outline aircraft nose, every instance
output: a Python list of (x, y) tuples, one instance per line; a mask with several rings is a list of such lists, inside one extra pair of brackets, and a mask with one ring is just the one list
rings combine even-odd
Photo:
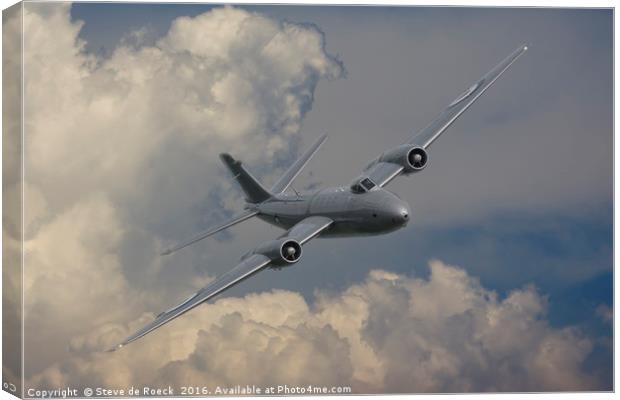
[(405, 208), (401, 211), (401, 215), (405, 223), (408, 222), (409, 216), (409, 210)]
[(397, 223), (395, 224), (406, 225), (409, 221), (409, 217), (410, 213), (409, 209), (406, 205), (402, 204), (401, 204), (393, 208), (391, 213), (392, 215), (392, 222)]

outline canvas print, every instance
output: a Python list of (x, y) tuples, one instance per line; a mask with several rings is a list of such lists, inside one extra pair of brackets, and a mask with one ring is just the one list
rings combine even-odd
[(29, 2), (18, 3), (3, 12), (3, 390), (22, 398), (379, 394), (613, 391), (613, 9), (139, 3)]

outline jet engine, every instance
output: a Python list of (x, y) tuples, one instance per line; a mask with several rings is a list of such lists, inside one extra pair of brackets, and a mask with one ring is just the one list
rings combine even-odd
[(388, 162), (404, 166), (404, 173), (407, 174), (420, 171), (426, 167), (428, 160), (428, 154), (423, 148), (406, 144), (407, 145), (402, 145), (386, 152), (380, 157), (379, 161), (384, 162)]
[(252, 252), (255, 254), (262, 254), (271, 259), (273, 265), (280, 266), (285, 266), (296, 263), (301, 258), (302, 252), (302, 247), (296, 240), (284, 238), (282, 239), (267, 242), (261, 245)]

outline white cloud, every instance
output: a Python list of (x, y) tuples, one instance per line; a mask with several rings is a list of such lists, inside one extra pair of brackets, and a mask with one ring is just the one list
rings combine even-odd
[[(100, 60), (83, 52), (84, 43), (76, 38), (82, 23), (69, 21), (69, 6), (49, 6), (31, 5), (26, 8), (25, 26), (27, 163), (30, 181), (42, 185), (53, 203), (74, 201), (84, 193), (102, 188), (117, 197), (127, 197), (138, 181), (146, 182), (166, 175), (167, 168), (184, 158), (200, 158), (203, 170), (216, 160), (216, 151), (233, 149), (249, 162), (267, 161), (273, 158), (274, 152), (288, 149), (287, 140), (299, 130), (302, 118), (311, 105), (313, 91), (319, 78), (336, 78), (343, 72), (340, 64), (323, 51), (322, 34), (313, 28), (275, 21), (256, 14), (233, 8), (219, 8), (193, 18), (180, 18), (174, 21), (169, 33), (153, 46), (138, 47), (121, 44), (108, 59)], [(177, 189), (187, 191), (194, 174), (191, 164), (174, 171)], [(203, 201), (207, 189), (197, 192), (195, 197)], [(146, 187), (147, 196), (162, 188)], [(213, 183), (211, 174), (203, 184)], [(178, 155), (179, 147), (187, 154)]]
[[(76, 337), (113, 321), (127, 321), (143, 311), (164, 306), (185, 289), (193, 289), (195, 271), (180, 271), (156, 256), (163, 240), (190, 233), (197, 221), (214, 217), (200, 212), (205, 204), (231, 208), (237, 205), (230, 184), (211, 170), (219, 152), (234, 149), (237, 156), (257, 164), (273, 161), (274, 153), (292, 148), (288, 143), (299, 130), (303, 116), (311, 106), (313, 93), (319, 79), (340, 77), (343, 67), (323, 50), (323, 34), (316, 28), (273, 20), (258, 14), (224, 6), (193, 18), (175, 19), (168, 34), (151, 46), (141, 39), (148, 33), (133, 32), (105, 59), (84, 52), (84, 43), (78, 36), (83, 23), (70, 20), (70, 3), (30, 3), (25, 6), (24, 21), (26, 172), (26, 266), (25, 271), (26, 375), (34, 374), (66, 356), (65, 349), (81, 343)], [(20, 189), (15, 185), (7, 190), (17, 193)], [(190, 259), (202, 256), (185, 252)], [(210, 276), (196, 279), (204, 283)]]
[(103, 342), (113, 343), (145, 321), (134, 321), (129, 328), (101, 328), (77, 340), (70, 359), (52, 366), (31, 381), (39, 385), (64, 384), (76, 385), (105, 384), (115, 387), (130, 384), (206, 385), (211, 387), (238, 385), (349, 385), (357, 392), (553, 391), (593, 389), (599, 382), (587, 372), (583, 362), (592, 349), (592, 342), (574, 328), (555, 329), (545, 320), (546, 300), (532, 286), (516, 290), (503, 299), (483, 287), (463, 270), (434, 260), (428, 279), (407, 277), (379, 270), (372, 271), (364, 281), (336, 294), (319, 294), (315, 306), (310, 306), (296, 293), (281, 291), (249, 295), (243, 298), (225, 298), (202, 307), (115, 353), (92, 353)]

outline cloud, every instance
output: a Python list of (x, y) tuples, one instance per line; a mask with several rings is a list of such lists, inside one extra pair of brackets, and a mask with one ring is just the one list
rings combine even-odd
[(21, 302), (21, 227), (21, 206), (22, 202), (20, 181), (21, 127), (21, 86), (20, 82), (21, 70), (20, 62), (21, 58), (21, 5), (15, 5), (3, 10), (2, 44), (4, 57), (2, 61), (3, 75), (2, 95), (4, 100), (2, 108), (2, 124), (3, 157), (2, 168), (3, 213), (2, 228), (3, 232), (2, 249), (3, 268), (2, 272), (3, 290), (2, 304), (3, 342), (4, 355), (3, 360), (3, 381), (8, 382), (21, 382), (21, 353), (8, 349), (20, 349), (22, 344), (20, 323), (22, 319)]
[(114, 387), (145, 384), (217, 386), (248, 385), (350, 385), (355, 392), (423, 392), (583, 390), (597, 388), (597, 378), (590, 375), (584, 363), (594, 344), (576, 328), (553, 329), (546, 319), (546, 299), (530, 286), (515, 290), (501, 300), (460, 268), (432, 261), (428, 279), (407, 277), (381, 270), (372, 270), (364, 281), (337, 293), (318, 293), (315, 304), (311, 305), (295, 292), (274, 291), (237, 298), (225, 298), (197, 309), (189, 316), (181, 317), (152, 335), (115, 353), (93, 353), (94, 348), (102, 342), (113, 343), (144, 321), (134, 321), (128, 327), (102, 328), (75, 341), (69, 359), (50, 367), (30, 381), (40, 387), (55, 385), (107, 385)]
[(604, 322), (610, 324), (613, 322), (613, 309), (607, 305), (605, 304), (600, 304), (596, 309), (596, 315)]
[[(172, 261), (157, 257), (163, 242), (179, 238), (223, 216), (205, 212), (204, 207), (233, 209), (241, 202), (225, 174), (214, 168), (217, 152), (234, 150), (235, 155), (259, 167), (295, 153), (298, 133), (304, 116), (311, 107), (318, 80), (340, 78), (344, 69), (339, 61), (325, 52), (323, 34), (315, 27), (279, 21), (231, 7), (217, 8), (195, 17), (176, 19), (165, 36), (148, 45), (148, 32), (134, 31), (106, 59), (85, 52), (85, 43), (78, 35), (84, 23), (70, 20), (70, 4), (30, 4), (24, 7), (25, 112), (26, 226), (25, 309), (27, 377), (66, 357), (66, 349), (76, 345), (75, 338), (112, 321), (132, 320), (144, 310), (158, 309), (178, 300), (178, 294), (207, 282), (213, 274), (179, 269), (177, 265), (208, 264), (218, 260), (212, 257), (205, 264), (204, 255), (190, 251)], [(21, 189), (11, 182), (8, 192), (17, 193)]]
[[(272, 159), (276, 152), (289, 149), (288, 142), (299, 130), (302, 118), (311, 107), (313, 92), (319, 79), (339, 77), (343, 69), (338, 61), (324, 52), (322, 33), (311, 27), (279, 22), (234, 8), (219, 8), (193, 18), (179, 18), (172, 23), (169, 33), (152, 46), (135, 47), (121, 44), (108, 59), (103, 60), (82, 52), (85, 44), (77, 36), (82, 24), (69, 21), (69, 6), (30, 6), (26, 8), (25, 30), (27, 141), (27, 159), (30, 181), (42, 185), (54, 204), (72, 202), (81, 195), (102, 188), (118, 198), (129, 196), (139, 180), (149, 185), (149, 180), (174, 173), (176, 183), (156, 181), (158, 188), (146, 186), (146, 194), (160, 193), (169, 186), (186, 192), (194, 175), (192, 161), (198, 157), (203, 171), (215, 158), (216, 151), (233, 149), (248, 162), (265, 162)], [(190, 163), (172, 171), (167, 170), (181, 160), (180, 151)], [(209, 189), (202, 189), (194, 197), (203, 200)], [(52, 31), (55, 41), (49, 40)]]

